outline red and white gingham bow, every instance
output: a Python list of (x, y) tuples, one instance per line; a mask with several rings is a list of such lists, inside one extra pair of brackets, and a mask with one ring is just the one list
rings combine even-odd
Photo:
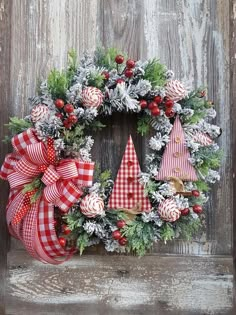
[[(75, 159), (63, 159), (56, 162), (53, 140), (49, 138), (47, 146), (36, 138), (33, 128), (29, 129), (22, 133), (13, 137), (12, 142), (15, 152), (7, 155), (1, 169), (0, 176), (1, 178), (9, 181), (10, 187), (10, 194), (7, 209), (7, 221), (12, 234), (22, 240), (28, 251), (35, 257), (41, 260), (51, 263), (58, 263), (53, 256), (65, 256), (69, 254), (59, 244), (54, 228), (54, 205), (66, 212), (75, 203), (82, 194), (81, 186), (91, 186), (93, 177), (94, 163), (85, 162)], [(25, 185), (31, 183), (36, 177), (40, 177), (45, 186), (42, 195), (38, 201), (31, 204), (29, 199), (35, 191), (26, 193), (22, 191)]]

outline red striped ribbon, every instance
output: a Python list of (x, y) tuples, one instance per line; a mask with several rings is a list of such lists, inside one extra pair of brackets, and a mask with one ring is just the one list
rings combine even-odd
[[(66, 212), (78, 200), (82, 193), (81, 186), (89, 186), (92, 184), (94, 163), (84, 162), (74, 159), (65, 159), (56, 161), (56, 153), (54, 148), (53, 139), (48, 139), (47, 145), (38, 140), (33, 129), (29, 129), (22, 133), (13, 137), (12, 142), (15, 152), (6, 156), (0, 172), (0, 177), (8, 181), (10, 185), (10, 193), (7, 208), (7, 220), (10, 231), (12, 235), (20, 239), (29, 253), (35, 258), (44, 262), (56, 264), (61, 263), (63, 260), (57, 258), (64, 256), (66, 260), (72, 254), (71, 250), (66, 250), (59, 244), (53, 223), (54, 219), (54, 205)], [(33, 189), (23, 194), (23, 190), (26, 184), (30, 184), (36, 177), (41, 178), (42, 183), (45, 185), (40, 199), (35, 202), (31, 203), (31, 197), (36, 193), (37, 189)]]

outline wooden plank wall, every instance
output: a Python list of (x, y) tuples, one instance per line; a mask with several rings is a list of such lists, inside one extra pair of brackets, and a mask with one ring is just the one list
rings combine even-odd
[[(9, 256), (9, 270), (6, 313), (10, 315), (47, 314), (125, 314), (233, 314), (232, 291), (232, 208), (232, 173), (231, 150), (232, 138), (230, 114), (230, 12), (235, 1), (225, 0), (131, 0), (127, 1), (115, 0), (20, 0), (1, 1), (5, 6), (12, 5), (11, 16), (4, 25), (0, 40), (10, 38), (5, 28), (11, 24), (11, 40), (7, 41), (5, 53), (0, 50), (4, 65), (9, 64), (9, 47), (11, 46), (11, 60), (10, 77), (7, 68), (4, 73), (4, 80), (6, 95), (1, 109), (4, 113), (0, 119), (6, 119), (8, 103), (11, 114), (22, 116), (28, 112), (27, 98), (34, 94), (37, 78), (43, 78), (53, 66), (62, 68), (65, 64), (67, 50), (74, 47), (80, 55), (85, 49), (92, 51), (99, 42), (107, 46), (116, 46), (126, 51), (132, 58), (150, 58), (156, 56), (176, 73), (176, 77), (185, 80), (189, 86), (207, 85), (210, 98), (214, 98), (219, 115), (216, 121), (223, 127), (223, 134), (219, 142), (225, 152), (221, 170), (222, 180), (214, 190), (208, 206), (206, 234), (192, 242), (177, 241), (168, 245), (158, 244), (153, 253), (140, 260), (134, 257), (88, 255), (83, 258), (77, 258), (63, 266), (57, 267), (45, 266), (33, 261), (21, 250), (18, 242), (12, 242), (12, 250)], [(128, 135), (132, 133), (140, 160), (143, 164), (146, 141), (135, 134), (135, 117), (119, 116), (110, 121), (107, 130), (97, 137), (99, 145), (95, 146), (94, 158), (100, 161), (103, 167), (111, 167), (115, 175), (117, 170)], [(202, 257), (181, 256), (177, 255), (199, 255)], [(175, 256), (160, 256), (160, 254), (175, 254)], [(0, 4), (0, 24), (2, 8)]]
[[(0, 3), (0, 131), (1, 139), (4, 132), (3, 125), (8, 122), (8, 116), (10, 84), (10, 40), (9, 42), (10, 34), (10, 21), (11, 3), (5, 0), (1, 0)], [(5, 282), (7, 263), (7, 241), (8, 239), (6, 229), (5, 219), (3, 213), (5, 212), (4, 208), (8, 193), (7, 184), (0, 181), (0, 185), (1, 207), (0, 214), (1, 212), (0, 221), (0, 314), (4, 313), (4, 302)], [(0, 141), (0, 163), (2, 163), (4, 155), (8, 152), (8, 147)]]
[[(235, 55), (236, 49), (236, 0), (231, 3), (230, 13), (231, 12), (230, 35), (231, 42), (230, 57), (230, 79), (231, 87), (230, 102), (232, 122), (231, 128), (232, 136), (232, 153), (234, 157), (236, 153), (236, 109), (235, 105), (236, 99), (236, 53)], [(234, 274), (234, 279), (236, 282), (236, 224), (236, 182), (235, 178), (236, 170), (236, 163), (233, 163), (233, 179), (234, 177), (233, 186), (233, 227), (234, 225), (233, 234), (233, 252)], [(236, 297), (236, 286), (234, 286), (234, 297)]]

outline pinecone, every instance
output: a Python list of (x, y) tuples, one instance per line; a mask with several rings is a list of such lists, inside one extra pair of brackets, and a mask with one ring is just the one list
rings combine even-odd
[(165, 87), (166, 92), (166, 96), (170, 99), (177, 102), (178, 101), (184, 98), (187, 94), (187, 92), (184, 86), (180, 81), (176, 80), (172, 80), (168, 81)]
[(81, 201), (80, 208), (81, 212), (86, 216), (90, 218), (96, 217), (96, 216), (100, 215), (104, 215), (104, 204), (103, 199), (98, 196), (97, 194), (93, 193), (85, 196), (85, 198)]
[(84, 89), (83, 88), (82, 95), (82, 101), (84, 106), (87, 107), (93, 107), (97, 108), (102, 105), (103, 99), (103, 93), (98, 88), (94, 87), (88, 87)]
[(49, 110), (47, 106), (42, 104), (39, 104), (37, 105), (32, 109), (31, 114), (31, 119), (33, 123), (35, 123), (41, 120), (44, 120), (48, 115)]
[(202, 132), (195, 132), (197, 133), (193, 134), (192, 139), (196, 142), (202, 145), (203, 146), (208, 146), (212, 144), (213, 142), (213, 140), (206, 134)]
[(173, 199), (169, 198), (160, 203), (160, 204), (158, 208), (158, 212), (160, 216), (164, 221), (173, 222), (179, 219), (181, 214), (180, 210), (177, 208), (177, 204), (176, 203)]

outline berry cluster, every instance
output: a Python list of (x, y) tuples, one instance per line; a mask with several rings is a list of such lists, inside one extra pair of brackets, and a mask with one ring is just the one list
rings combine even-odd
[[(132, 59), (128, 59), (126, 62), (126, 66), (124, 70), (123, 71), (123, 72), (125, 76), (125, 77), (130, 78), (132, 77), (134, 73), (133, 74), (133, 69), (135, 66), (135, 61)], [(117, 63), (117, 68), (119, 64), (120, 65), (124, 63), (124, 56), (121, 55), (117, 55), (115, 58), (115, 62)], [(116, 83), (121, 83), (125, 81), (123, 79), (119, 79), (116, 81), (120, 80)], [(119, 81), (121, 80), (123, 81)]]
[[(193, 213), (194, 211), (197, 215), (198, 214), (202, 213), (203, 210), (201, 206), (197, 204), (196, 203), (193, 207)], [(189, 208), (185, 208), (181, 210), (181, 214), (182, 216), (186, 216), (189, 215), (190, 211), (190, 209)], [(200, 192), (197, 190), (193, 190), (192, 192), (192, 196), (197, 198), (198, 197), (200, 196)]]
[(78, 119), (76, 115), (74, 113), (74, 106), (71, 104), (65, 104), (65, 102), (61, 99), (56, 99), (54, 103), (59, 112), (55, 115), (62, 120), (64, 127), (68, 129), (72, 127), (73, 125), (77, 123)]
[(151, 115), (154, 116), (159, 116), (161, 112), (160, 110), (160, 106), (164, 111), (165, 109), (165, 115), (170, 118), (174, 116), (173, 105), (174, 107), (174, 102), (166, 97), (163, 98), (159, 95), (158, 95), (154, 97), (154, 99), (149, 102), (147, 100), (143, 99), (140, 100), (140, 103), (141, 109), (148, 109), (151, 111)]
[(122, 232), (120, 230), (126, 226), (126, 222), (123, 220), (118, 220), (116, 224), (119, 229), (118, 229), (114, 231), (113, 231), (112, 235), (113, 239), (117, 240), (121, 246), (125, 246), (127, 243), (127, 238), (122, 236)]
[(67, 225), (63, 223), (63, 224), (60, 223), (58, 219), (54, 219), (54, 223), (55, 229), (56, 229), (58, 234), (63, 235), (65, 235), (59, 237), (58, 240), (61, 246), (64, 247), (67, 245), (67, 240), (64, 236), (68, 236), (67, 235), (71, 234), (71, 231)]

